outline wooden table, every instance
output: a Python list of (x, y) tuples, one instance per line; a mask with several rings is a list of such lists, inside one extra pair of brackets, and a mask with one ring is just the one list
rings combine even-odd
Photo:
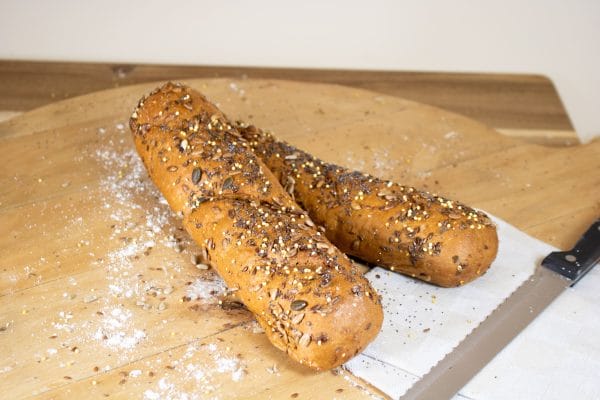
[(264, 68), (239, 67), (149, 65), (51, 62), (0, 61), (0, 111), (8, 115), (29, 110), (59, 100), (100, 90), (139, 83), (188, 78), (216, 78), (221, 77), (261, 79), (285, 79), (299, 81), (329, 83), (371, 90), (435, 106), (467, 116), (482, 122), (506, 134), (545, 144), (558, 145), (575, 144), (578, 140), (568, 116), (553, 84), (548, 78), (538, 75), (525, 75), (384, 71)]
[[(432, 173), (399, 175), (409, 183), (434, 188), (492, 212), (530, 234), (559, 247), (567, 247), (600, 211), (599, 175), (593, 172), (600, 170), (600, 141), (581, 146), (550, 80), (537, 76), (382, 72), (213, 67), (148, 66), (0, 61), (0, 114), (9, 121), (0, 124), (0, 145), (6, 152), (6, 172), (1, 174), (0, 218), (4, 221), (0, 251), (0, 273), (7, 278), (0, 290), (0, 351), (12, 355), (34, 356), (15, 377), (12, 364), (0, 365), (0, 374), (18, 379), (18, 384), (0, 380), (0, 388), (18, 399), (36, 393), (39, 398), (66, 398), (70, 396), (131, 396), (141, 390), (149, 399), (159, 390), (173, 399), (185, 392), (170, 386), (175, 379), (210, 383), (210, 376), (200, 376), (194, 366), (200, 363), (223, 369), (234, 380), (247, 373), (236, 388), (221, 386), (225, 396), (247, 395), (252, 398), (365, 398), (361, 384), (345, 372), (314, 374), (289, 363), (264, 340), (246, 341), (254, 328), (251, 315), (243, 310), (222, 310), (171, 302), (173, 289), (180, 296), (190, 281), (189, 270), (169, 266), (166, 247), (178, 248), (189, 260), (190, 242), (152, 196), (146, 196), (140, 206), (128, 212), (127, 219), (156, 218), (145, 222), (151, 230), (157, 224), (170, 225), (172, 241), (161, 247), (148, 244), (141, 258), (127, 259), (131, 236), (114, 232), (115, 228), (136, 231), (141, 225), (126, 225), (121, 214), (114, 217), (122, 222), (111, 224), (93, 209), (108, 206), (97, 193), (111, 190), (111, 183), (132, 173), (130, 161), (110, 159), (110, 150), (100, 148), (94, 155), (115, 169), (98, 185), (94, 163), (76, 156), (79, 146), (101, 142), (100, 137), (122, 148), (123, 114), (113, 123), (115, 95), (109, 92), (79, 101), (73, 97), (100, 90), (171, 79), (226, 77), (261, 93), (275, 93), (277, 85), (260, 83), (259, 78), (342, 84), (348, 87), (371, 90), (382, 94), (331, 86), (314, 86), (332, 99), (353, 95), (351, 103), (372, 104), (375, 111), (387, 116), (402, 108), (422, 110), (420, 106), (385, 94), (438, 106), (474, 118), (511, 137), (500, 137), (490, 128), (452, 115), (452, 122), (464, 126), (464, 139), (475, 144), (453, 162), (438, 158)], [(171, 285), (147, 288), (149, 300), (127, 308), (128, 275), (135, 272), (145, 282), (163, 279), (168, 270)], [(141, 346), (134, 360), (122, 356), (147, 334), (133, 329), (122, 334), (123, 325), (147, 308), (143, 318), (150, 339), (159, 341)], [(86, 326), (82, 314), (103, 322), (103, 331), (78, 347), (71, 325)], [(332, 109), (305, 110), (304, 116), (313, 123), (346, 114), (348, 110)], [(86, 130), (99, 107), (111, 111), (100, 129)], [(94, 226), (92, 243), (82, 233), (78, 213), (84, 213)], [(100, 308), (108, 294), (94, 289), (106, 285), (106, 278), (113, 284), (110, 308)], [(301, 83), (280, 83), (290, 93), (307, 98)], [(143, 185), (132, 181), (126, 186), (132, 198), (117, 199), (122, 206), (141, 194), (134, 190)], [(318, 149), (341, 164), (349, 160), (332, 153), (332, 142)], [(343, 137), (360, 144), (362, 132), (359, 128), (346, 130)], [(123, 106), (128, 108), (137, 89), (122, 88)], [(114, 347), (108, 354), (93, 347), (94, 340), (113, 343)], [(221, 91), (225, 81), (207, 81), (206, 91)], [(63, 160), (42, 153), (46, 147), (71, 157)], [(489, 185), (496, 170), (506, 173), (498, 185)], [(272, 120), (283, 135), (290, 122)], [(76, 157), (79, 170), (60, 163)], [(131, 269), (111, 269), (113, 263), (130, 263)], [(39, 131), (43, 134), (28, 142), (23, 135)], [(116, 246), (121, 246), (97, 259), (94, 254)], [(51, 330), (36, 331), (42, 319)], [(40, 252), (46, 245), (57, 250), (51, 254)], [(245, 358), (235, 358), (241, 342)], [(289, 112), (294, 106), (269, 105)], [(37, 224), (44, 226), (43, 235), (35, 235)], [(425, 116), (439, 113), (423, 106)], [(69, 127), (52, 122), (61, 119), (69, 121)], [(53, 204), (58, 187), (62, 202)], [(101, 264), (107, 267), (108, 278), (101, 269), (92, 268)], [(20, 118), (21, 113), (49, 104)], [(72, 102), (48, 105), (72, 97)], [(241, 362), (251, 371), (237, 370)], [(238, 108), (243, 106), (241, 99), (235, 99)], [(279, 359), (276, 366), (264, 363)], [(201, 387), (212, 393), (208, 383)], [(449, 140), (457, 133), (446, 132)], [(33, 256), (35, 267), (27, 264)]]

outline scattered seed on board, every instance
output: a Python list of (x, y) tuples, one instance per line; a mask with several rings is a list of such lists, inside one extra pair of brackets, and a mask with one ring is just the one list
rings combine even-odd
[(199, 263), (195, 265), (197, 269), (202, 270), (207, 270), (211, 268), (206, 264), (202, 263), (201, 263)]
[(99, 299), (98, 298), (96, 295), (92, 294), (88, 294), (84, 296), (83, 301), (85, 303), (91, 303)]

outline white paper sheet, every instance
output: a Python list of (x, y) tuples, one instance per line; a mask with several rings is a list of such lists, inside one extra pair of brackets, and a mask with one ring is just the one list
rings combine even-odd
[(593, 400), (600, 400), (600, 266), (596, 266), (574, 287), (568, 290), (557, 299), (459, 392), (462, 396), (455, 399), (498, 400), (521, 398), (531, 400), (560, 400), (564, 399)]
[[(380, 268), (375, 268), (366, 275), (382, 296), (384, 311), (384, 325), (377, 339), (360, 355), (345, 365), (356, 375), (372, 383), (393, 398), (398, 398), (417, 380), (427, 372), (448, 353), (525, 280), (530, 276), (543, 257), (555, 249), (551, 246), (529, 236), (507, 223), (496, 218), (499, 238), (499, 253), (491, 268), (484, 276), (469, 284), (458, 288), (440, 288), (399, 275)], [(483, 393), (475, 380), (469, 394)]]

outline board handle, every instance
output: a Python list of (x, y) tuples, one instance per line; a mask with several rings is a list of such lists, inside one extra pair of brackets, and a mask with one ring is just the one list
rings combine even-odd
[(585, 274), (589, 272), (600, 259), (600, 217), (590, 227), (582, 236), (571, 250), (559, 252), (551, 252), (542, 262), (543, 266), (566, 277), (572, 281), (571, 286), (577, 283)]

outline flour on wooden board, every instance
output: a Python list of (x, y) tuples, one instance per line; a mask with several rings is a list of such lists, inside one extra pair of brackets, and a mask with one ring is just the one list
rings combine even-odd
[[(62, 342), (74, 349), (74, 341), (96, 343), (110, 354), (116, 354), (115, 365), (103, 365), (95, 370), (109, 373), (137, 357), (133, 352), (146, 342), (155, 343), (159, 338), (150, 336), (157, 330), (148, 329), (144, 312), (168, 313), (169, 301), (182, 301), (182, 294), (187, 301), (214, 306), (227, 291), (225, 283), (212, 270), (200, 271), (189, 264), (177, 262), (178, 257), (163, 257), (159, 265), (149, 267), (159, 272), (153, 277), (141, 272), (138, 262), (153, 252), (172, 253), (193, 252), (193, 245), (185, 246), (190, 240), (177, 229), (176, 217), (161, 194), (151, 182), (137, 153), (127, 144), (125, 124), (120, 122), (113, 127), (97, 129), (98, 143), (83, 156), (96, 159), (103, 170), (98, 191), (90, 194), (92, 200), (101, 202), (99, 211), (106, 215), (111, 226), (110, 243), (117, 243), (104, 253), (96, 256), (92, 266), (105, 271), (106, 286), (94, 288), (78, 298), (71, 294), (72, 290), (65, 291), (63, 298), (95, 305), (95, 312), (89, 311), (90, 315), (74, 315), (74, 311), (65, 309), (50, 319), (48, 329), (55, 333), (50, 337), (57, 337), (57, 333), (63, 332), (76, 336), (71, 343)], [(245, 363), (230, 349), (219, 343), (191, 343), (181, 358), (168, 361), (172, 375), (157, 375), (155, 386), (143, 393), (145, 399), (188, 399), (205, 398), (204, 393), (213, 393), (226, 375), (233, 383), (242, 380), (246, 373)], [(127, 379), (134, 381), (148, 375), (148, 371), (164, 371), (164, 359), (149, 357), (127, 374)], [(71, 222), (83, 236), (90, 230), (83, 217), (74, 217)], [(43, 354), (36, 355), (39, 360), (54, 356), (61, 350), (50, 346)], [(187, 392), (180, 385), (188, 379), (197, 384)], [(75, 276), (67, 280), (75, 289), (79, 283)], [(195, 276), (186, 286), (186, 280), (173, 276)], [(160, 324), (168, 323), (166, 313)], [(208, 357), (209, 363), (196, 361)]]
[[(247, 373), (247, 368), (245, 364), (237, 355), (233, 355), (233, 349), (217, 342), (201, 343), (196, 342), (189, 345), (183, 355), (170, 361), (169, 372), (150, 388), (144, 391), (143, 395), (145, 400), (161, 399), (166, 400), (185, 399), (189, 400), (204, 399), (217, 399), (223, 376), (227, 377), (234, 382), (240, 381)], [(194, 390), (185, 390), (179, 382), (184, 382), (188, 386), (193, 383)], [(156, 367), (150, 362), (146, 362), (146, 368), (150, 370)], [(201, 364), (194, 360), (202, 359)]]

